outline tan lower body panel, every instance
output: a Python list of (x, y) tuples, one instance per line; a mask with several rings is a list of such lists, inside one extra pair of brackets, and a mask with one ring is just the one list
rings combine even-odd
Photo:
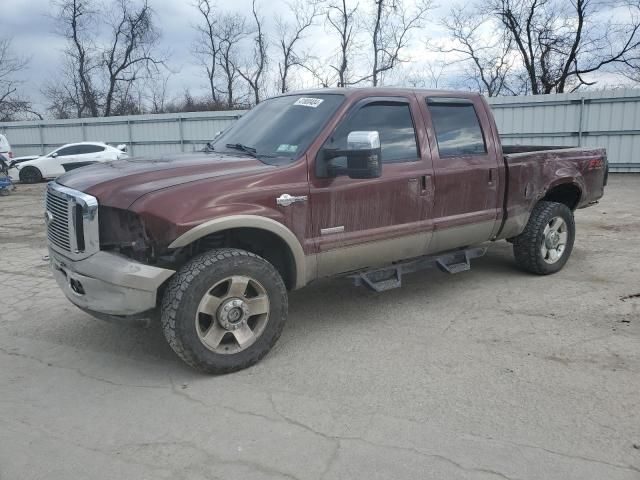
[(423, 233), (394, 238), (347, 247), (334, 249), (318, 254), (318, 278), (326, 277), (362, 268), (381, 266), (400, 259), (416, 257), (424, 254), (431, 236), (430, 232)]
[(436, 227), (430, 245), (425, 253), (430, 254), (441, 252), (467, 246), (476, 245), (490, 240), (496, 221), (492, 220), (483, 222), (453, 227), (440, 230)]
[(495, 220), (460, 226), (432, 232), (427, 232), (394, 238), (326, 251), (317, 255), (317, 278), (326, 277), (359, 269), (386, 265), (392, 262), (416, 257), (427, 254), (433, 254), (461, 247), (481, 244), (489, 240), (495, 224)]
[(529, 219), (530, 213), (528, 211), (523, 213), (515, 215), (511, 215), (506, 221), (504, 226), (502, 232), (500, 232), (500, 238), (508, 238), (516, 236), (520, 234), (524, 229)]

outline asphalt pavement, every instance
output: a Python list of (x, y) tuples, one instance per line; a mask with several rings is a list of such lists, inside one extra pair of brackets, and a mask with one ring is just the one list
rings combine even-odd
[(289, 322), (275, 349), (257, 366), (231, 375), (211, 377), (192, 371), (171, 352), (157, 324), (146, 330), (119, 326), (92, 319), (67, 302), (48, 271), (42, 211), (44, 185), (21, 186), (9, 197), (0, 197), (0, 480), (57, 479), (421, 479), (640, 480), (640, 175), (612, 175), (602, 203), (576, 213), (577, 235), (574, 252), (566, 267), (556, 275), (541, 278), (515, 269), (510, 244), (499, 242), (465, 274), (449, 275), (433, 270), (405, 276), (403, 288), (376, 295), (341, 278), (318, 283), (291, 294)]

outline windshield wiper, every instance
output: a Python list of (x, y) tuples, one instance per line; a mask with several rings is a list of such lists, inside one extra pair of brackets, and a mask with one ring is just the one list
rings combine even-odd
[(243, 144), (237, 143), (233, 144), (229, 143), (231, 144), (226, 144), (225, 147), (232, 149), (241, 151), (247, 153), (252, 156), (256, 158), (258, 158), (257, 150), (254, 148)]
[(215, 151), (214, 145), (210, 142), (207, 142), (203, 149), (200, 151), (207, 153), (209, 153)]

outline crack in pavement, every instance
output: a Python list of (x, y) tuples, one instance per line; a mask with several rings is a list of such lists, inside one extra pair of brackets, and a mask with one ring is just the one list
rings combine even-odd
[(55, 364), (51, 362), (48, 362), (34, 356), (25, 354), (19, 352), (11, 351), (0, 346), (0, 353), (10, 356), (14, 356), (31, 360), (46, 366), (74, 372), (85, 378), (97, 381), (110, 385), (120, 387), (142, 388), (149, 389), (167, 389), (167, 385), (144, 385), (123, 383), (117, 382), (89, 374), (76, 367), (69, 367)]
[[(518, 480), (497, 470), (468, 466), (444, 455), (426, 452), (415, 447), (401, 446), (383, 442), (375, 442), (364, 438), (360, 435), (331, 435), (290, 417), (283, 413), (278, 407), (272, 392), (267, 395), (274, 411), (278, 418), (250, 411), (238, 409), (227, 405), (211, 404), (189, 395), (187, 391), (180, 389), (171, 375), (168, 375), (169, 385), (143, 385), (118, 382), (88, 374), (78, 368), (62, 366), (47, 362), (37, 357), (16, 352), (0, 347), (0, 352), (10, 356), (15, 356), (35, 361), (41, 364), (74, 372), (85, 378), (119, 387), (165, 390), (177, 396), (200, 406), (208, 410), (213, 409), (226, 410), (242, 416), (248, 416), (280, 424), (284, 423), (306, 431), (333, 443), (334, 447), (320, 478), (326, 475), (337, 458), (344, 441), (360, 442), (375, 448), (387, 448), (399, 451), (409, 452), (425, 458), (437, 459), (464, 471), (488, 474), (507, 480)], [(623, 465), (578, 455), (574, 455), (556, 451), (543, 447), (506, 440), (500, 440), (475, 434), (467, 434), (473, 437), (519, 447), (539, 450), (554, 455), (570, 459), (600, 464), (619, 469), (636, 472), (640, 472), (640, 468), (630, 465)], [(369, 421), (364, 430), (364, 435), (369, 431), (376, 413), (369, 415)], [(410, 419), (387, 416), (399, 420), (420, 423)], [(250, 465), (246, 462), (237, 462), (233, 461), (232, 464)], [(287, 475), (278, 471), (265, 472), (263, 473), (276, 473), (282, 475)]]

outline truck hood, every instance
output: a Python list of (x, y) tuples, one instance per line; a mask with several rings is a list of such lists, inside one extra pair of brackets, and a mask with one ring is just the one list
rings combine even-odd
[(96, 197), (101, 204), (119, 208), (127, 208), (143, 195), (174, 186), (224, 176), (234, 176), (257, 172), (275, 168), (249, 156), (226, 155), (215, 153), (204, 153), (179, 154), (154, 158), (137, 157), (96, 164), (71, 171), (59, 177), (56, 182), (67, 187), (87, 193)]

